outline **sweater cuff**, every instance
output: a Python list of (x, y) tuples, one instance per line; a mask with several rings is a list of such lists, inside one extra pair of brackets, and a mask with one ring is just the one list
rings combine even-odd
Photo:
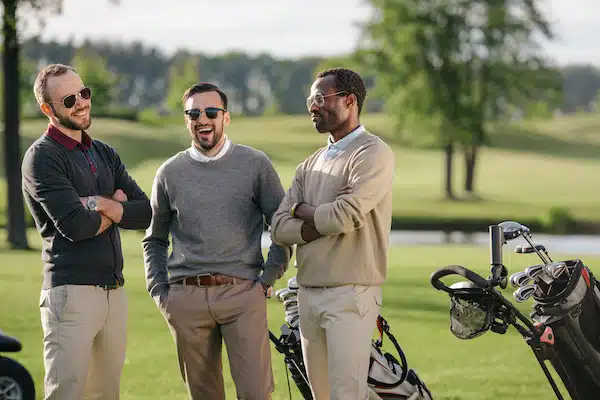
[(313, 218), (314, 220), (315, 229), (322, 235), (326, 236), (330, 235), (334, 235), (338, 233), (332, 225), (329, 217), (328, 216), (328, 208), (331, 207), (327, 204), (323, 204), (316, 207)]
[(283, 245), (301, 244), (305, 244), (306, 242), (302, 237), (301, 232), (301, 228), (305, 221), (297, 218), (289, 218), (285, 224), (285, 228), (281, 230), (278, 236), (276, 243)]

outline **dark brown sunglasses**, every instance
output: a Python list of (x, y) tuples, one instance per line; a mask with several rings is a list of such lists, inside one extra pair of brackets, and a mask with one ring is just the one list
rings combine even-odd
[(68, 109), (73, 107), (75, 104), (78, 96), (83, 99), (88, 101), (91, 97), (91, 89), (86, 87), (82, 89), (82, 90), (75, 94), (68, 95), (63, 98), (61, 102), (55, 102), (49, 101), (49, 103), (59, 103), (64, 105), (64, 107)]

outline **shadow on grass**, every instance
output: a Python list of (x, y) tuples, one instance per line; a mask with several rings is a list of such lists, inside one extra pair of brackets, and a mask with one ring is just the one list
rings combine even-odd
[(598, 154), (600, 154), (600, 145), (588, 142), (577, 141), (577, 132), (570, 132), (573, 140), (567, 140), (557, 137), (536, 132), (532, 130), (515, 126), (510, 126), (504, 129), (496, 127), (490, 135), (490, 148), (504, 149), (516, 151), (525, 151), (547, 155), (564, 157), (598, 159)]

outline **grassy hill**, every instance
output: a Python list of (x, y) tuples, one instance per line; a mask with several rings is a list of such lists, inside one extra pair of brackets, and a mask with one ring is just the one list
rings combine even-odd
[[(536, 225), (553, 207), (562, 207), (579, 221), (576, 230), (591, 230), (582, 222), (590, 222), (600, 225), (600, 185), (593, 184), (594, 176), (600, 173), (600, 115), (583, 115), (543, 121), (529, 121), (495, 127), (492, 133), (490, 146), (481, 150), (476, 175), (476, 198), (463, 197), (461, 192), (464, 176), (463, 159), (458, 155), (455, 161), (455, 186), (461, 201), (448, 201), (443, 198), (443, 154), (439, 150), (410, 148), (402, 145), (394, 133), (390, 118), (385, 115), (364, 115), (362, 122), (374, 133), (378, 134), (391, 144), (397, 157), (397, 166), (394, 187), (394, 205), (395, 227), (417, 228), (426, 226), (432, 228), (449, 227), (466, 230), (485, 230), (488, 222), (506, 219), (516, 219)], [(149, 194), (156, 169), (166, 158), (191, 145), (184, 123), (157, 126), (119, 120), (95, 119), (89, 133), (94, 137), (107, 142), (117, 150), (133, 176)], [(285, 187), (289, 187), (296, 166), (305, 158), (325, 143), (326, 138), (315, 132), (308, 116), (277, 116), (279, 117), (249, 118), (235, 117), (227, 131), (228, 136), (233, 140), (262, 150), (272, 159)], [(29, 120), (22, 123), (23, 151), (46, 127), (46, 120)], [(4, 221), (5, 196), (0, 196), (0, 224)]]

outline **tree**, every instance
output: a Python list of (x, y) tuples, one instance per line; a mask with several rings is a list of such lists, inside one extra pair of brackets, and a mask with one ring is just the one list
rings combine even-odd
[[(18, 31), (17, 7), (29, 7), (40, 15), (42, 11), (59, 13), (61, 10), (62, 0), (2, 0), (3, 10), (2, 32), (4, 45), (3, 64), (4, 86), (3, 112), (5, 129), (4, 134), (5, 169), (8, 199), (7, 204), (7, 219), (8, 243), (12, 248), (25, 249), (29, 248), (26, 233), (24, 202), (21, 190), (21, 163), (20, 130), (19, 126), (20, 118), (20, 45)], [(108, 0), (115, 3), (119, 0)]]
[(106, 112), (118, 94), (117, 79), (116, 75), (110, 71), (107, 66), (106, 60), (91, 50), (83, 49), (78, 51), (72, 62), (73, 66), (86, 85), (92, 89), (94, 109), (98, 110), (102, 113)]
[(453, 153), (458, 147), (465, 156), (465, 191), (474, 193), (475, 166), (479, 147), (485, 144), (487, 123), (497, 117), (498, 104), (502, 101), (511, 102), (517, 95), (532, 94), (544, 87), (536, 77), (547, 68), (532, 37), (539, 32), (541, 37), (551, 37), (548, 25), (532, 0), (509, 1), (505, 0), (450, 0), (442, 2), (435, 0), (370, 0), (376, 11), (373, 20), (366, 25), (363, 58), (378, 74), (378, 86), (387, 92), (387, 106), (394, 115), (399, 129), (403, 134), (430, 138), (430, 143), (444, 148), (446, 156), (445, 194), (447, 198), (454, 198), (451, 169)]
[(199, 72), (198, 74), (199, 61), (198, 57), (187, 55), (181, 55), (179, 60), (174, 60), (174, 62), (169, 69), (168, 94), (167, 92), (166, 107), (171, 112), (176, 112), (181, 110), (181, 98), (186, 89), (198, 82)]

